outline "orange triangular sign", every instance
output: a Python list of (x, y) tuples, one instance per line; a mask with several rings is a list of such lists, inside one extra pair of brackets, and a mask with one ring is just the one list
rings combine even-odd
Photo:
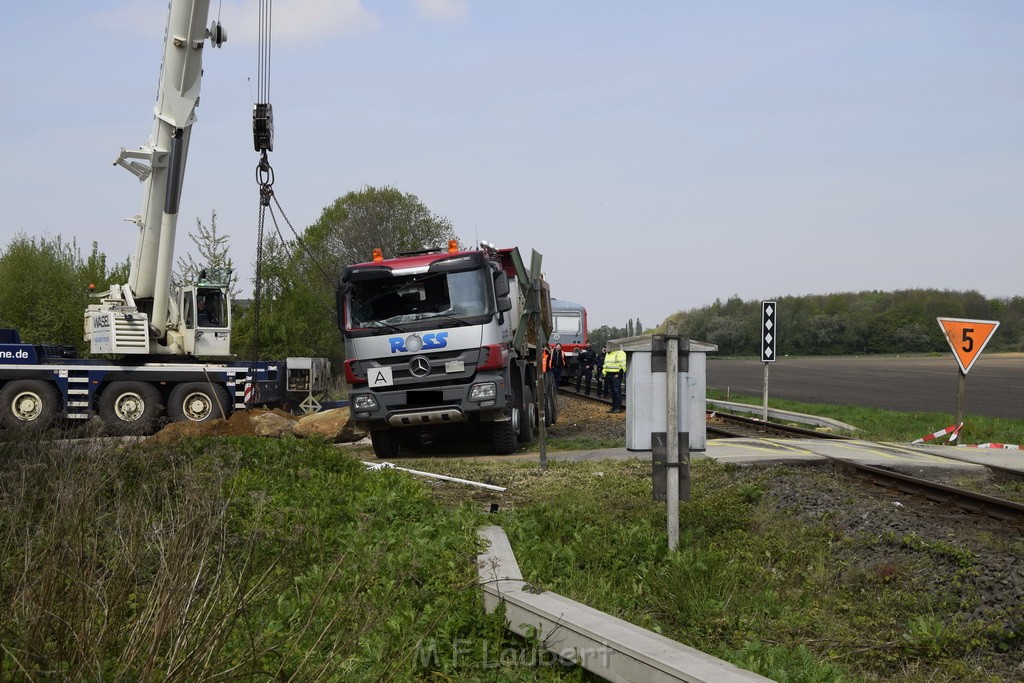
[(996, 321), (973, 320), (952, 318), (944, 318), (938, 317), (938, 321), (962, 371), (966, 375), (993, 335), (1000, 323)]

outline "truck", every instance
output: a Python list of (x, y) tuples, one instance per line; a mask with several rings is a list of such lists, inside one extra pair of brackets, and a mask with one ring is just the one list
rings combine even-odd
[(307, 413), (319, 408), (317, 397), (328, 387), (330, 362), (317, 358), (291, 358), (278, 361), (243, 361), (231, 353), (231, 272), (218, 268), (203, 269), (193, 283), (173, 282), (173, 254), (179, 207), (192, 127), (199, 100), (204, 45), (219, 47), (226, 41), (226, 32), (216, 20), (207, 28), (210, 0), (170, 0), (151, 137), (143, 147), (122, 150), (113, 163), (130, 171), (143, 185), (142, 212), (131, 220), (139, 228), (128, 281), (93, 295), (96, 300), (84, 313), (84, 337), (94, 358), (79, 358), (75, 346), (25, 343), (15, 329), (0, 330), (0, 427), (42, 431), (61, 419), (73, 424), (98, 415), (112, 433), (142, 434), (152, 431), (163, 418), (201, 422), (228, 416), (233, 410), (253, 405), (302, 406)]
[(551, 291), (539, 271), (540, 256), (534, 252), (531, 271), (526, 269), (518, 248), (500, 248), (482, 241), (479, 249), (464, 250), (452, 239), (446, 247), (402, 254), (386, 260), (381, 250), (375, 248), (372, 261), (344, 267), (338, 292), (338, 322), (345, 344), (344, 372), (349, 388), (349, 404), (352, 421), (369, 434), (377, 457), (394, 458), (404, 449), (417, 446), (426, 434), (480, 434), (490, 439), (495, 454), (506, 455), (533, 439), (540, 425), (539, 392), (545, 391), (545, 425), (558, 419), (554, 382), (543, 382), (538, 350), (551, 332)]

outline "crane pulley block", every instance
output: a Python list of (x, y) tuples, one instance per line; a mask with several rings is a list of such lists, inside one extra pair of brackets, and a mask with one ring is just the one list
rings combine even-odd
[(254, 146), (256, 152), (266, 152), (273, 151), (273, 116), (272, 105), (269, 103), (255, 103), (253, 113), (253, 124)]

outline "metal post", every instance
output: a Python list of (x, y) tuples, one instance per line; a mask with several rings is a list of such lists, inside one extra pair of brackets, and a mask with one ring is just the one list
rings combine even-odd
[(965, 388), (966, 374), (961, 370), (959, 374), (957, 403), (955, 423), (957, 425), (961, 424), (963, 420), (965, 401)]
[(546, 373), (543, 366), (543, 347), (546, 342), (541, 320), (542, 296), (541, 284), (539, 278), (533, 281), (534, 299), (534, 306), (533, 315), (535, 330), (535, 367), (538, 374), (537, 387), (539, 394), (535, 399), (539, 401), (538, 408), (539, 448), (540, 453), (539, 458), (540, 470), (547, 471), (546, 436), (546, 419), (545, 415), (546, 405), (545, 397), (546, 387)]
[(667, 475), (666, 487), (667, 499), (667, 523), (668, 547), (670, 551), (677, 549), (679, 540), (679, 465), (678, 372), (679, 340), (675, 326), (671, 325), (667, 328), (666, 343), (666, 388), (667, 404), (666, 449)]
[(768, 388), (769, 362), (764, 362), (763, 394), (762, 418), (763, 422), (768, 420)]

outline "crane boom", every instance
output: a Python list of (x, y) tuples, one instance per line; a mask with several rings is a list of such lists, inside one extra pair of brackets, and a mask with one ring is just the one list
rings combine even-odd
[[(210, 0), (170, 0), (152, 132), (147, 143), (136, 149), (122, 148), (114, 163), (133, 173), (143, 184), (142, 212), (131, 220), (139, 227), (136, 249), (132, 258), (128, 282), (101, 295), (102, 304), (90, 306), (86, 314), (86, 338), (92, 340), (94, 352), (186, 354), (195, 352), (195, 343), (185, 343), (186, 303), (195, 308), (198, 298), (196, 290), (171, 292), (171, 280), (178, 213), (191, 132), (200, 98), (203, 50), (207, 40), (215, 47), (221, 47), (227, 36), (218, 21), (207, 27)], [(228, 330), (223, 335), (223, 345), (206, 348), (207, 355), (228, 355)], [(106, 328), (125, 343), (109, 338)], [(194, 317), (189, 329), (196, 326)]]

